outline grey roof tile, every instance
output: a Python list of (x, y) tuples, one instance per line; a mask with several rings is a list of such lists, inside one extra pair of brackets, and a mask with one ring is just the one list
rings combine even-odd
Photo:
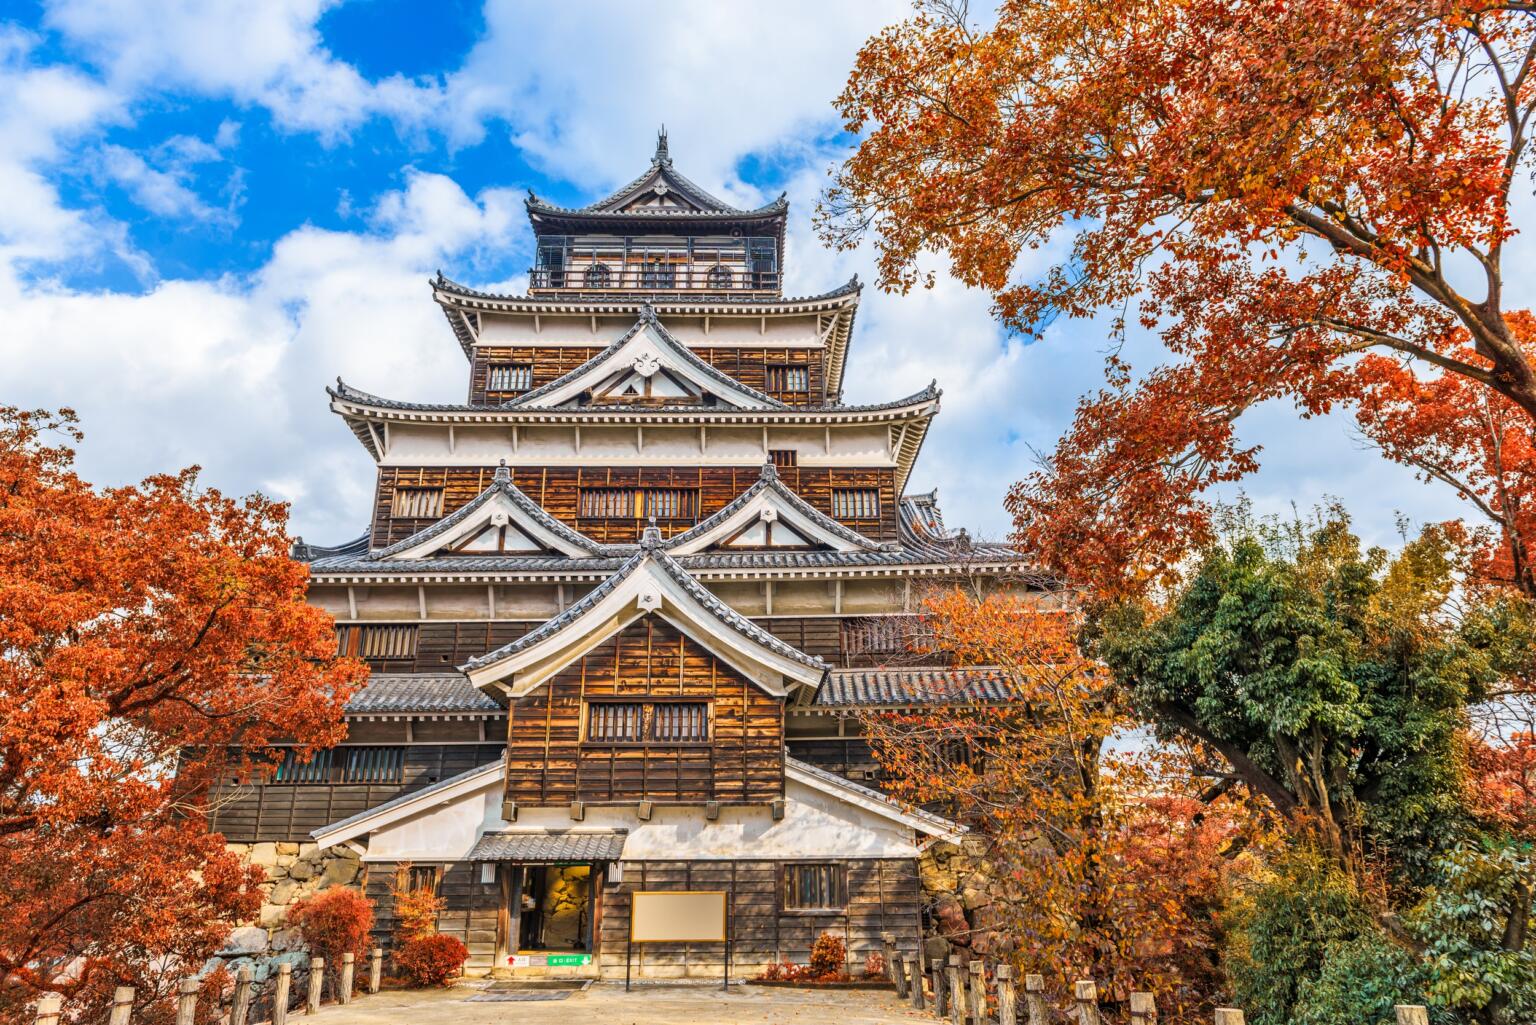
[(813, 704), (818, 707), (907, 707), (927, 705), (989, 703), (1009, 702), (1020, 697), (1021, 692), (1017, 676), (1008, 670), (994, 667), (898, 667), (894, 668), (833, 669), (818, 691)]
[(472, 685), (461, 673), (409, 675), (372, 674), (364, 687), (348, 701), (344, 712), (349, 715), (411, 713), (502, 712), (504, 707)]
[(610, 861), (621, 859), (627, 835), (625, 830), (509, 830), (484, 833), (465, 858), (471, 861), (495, 861), (510, 860), (528, 863)]

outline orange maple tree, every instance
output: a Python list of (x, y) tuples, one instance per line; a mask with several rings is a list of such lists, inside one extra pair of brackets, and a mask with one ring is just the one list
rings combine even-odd
[(249, 771), (277, 740), (312, 749), (341, 739), (341, 708), (367, 672), (361, 662), (338, 659), (331, 618), (305, 602), (307, 567), (290, 559), (285, 507), (258, 496), (238, 501), (197, 486), (196, 469), (151, 477), (134, 486), (95, 489), (75, 475), (70, 443), (79, 437), (73, 414), (0, 407), (0, 871), (0, 1000), (13, 1011), (41, 990), (57, 990), (85, 1003), (119, 983), (138, 984), (146, 1001), (163, 991), (163, 977), (199, 968), (237, 921), (257, 910), (259, 870), (243, 867), (205, 823), (210, 784), (226, 773)]
[(1103, 669), (1081, 655), (1075, 640), (1082, 621), (1077, 611), (1044, 609), (1031, 599), (1002, 593), (980, 597), (959, 587), (926, 597), (921, 612), (933, 635), (918, 656), (1002, 669), (1011, 680), (1008, 700), (979, 701), (962, 692), (937, 695), (942, 701), (908, 710), (869, 712), (861, 718), (889, 790), (899, 799), (952, 814), (983, 844), (992, 882), (986, 912), (970, 923), (949, 922), (955, 940), (1048, 978), (1051, 995), (1068, 1006), (1075, 979), (1097, 978), (1106, 1000), (1121, 1002), (1135, 989), (1156, 989), (1161, 1014), (1170, 1021), (1205, 1020), (1222, 984), (1218, 966), (1215, 910), (1248, 842), (1267, 837), (1263, 816), (1250, 815), (1241, 795), (1196, 777), (1180, 751), (1122, 742), (1137, 723)]
[[(1158, 334), (1171, 359), (1136, 372), (1118, 347), (1107, 363), (1107, 387), (1084, 399), (1054, 454), (1010, 495), (1021, 538), (1048, 566), (1106, 594), (1134, 592), (1168, 577), (1183, 555), (1212, 539), (1212, 513), (1201, 492), (1254, 470), (1259, 453), (1239, 439), (1234, 421), (1256, 402), (1287, 399), (1306, 417), (1352, 403), (1368, 438), (1427, 475), (1452, 482), (1496, 527), (1484, 568), (1536, 596), (1528, 459), (1536, 409), (1536, 339), (1530, 318), (1506, 308), (1504, 275), (1513, 188), (1530, 177), (1536, 90), (1536, 6), (1524, 0), (1197, 0), (1173, 4), (1152, 0), (1004, 0), (989, 26), (971, 24), (964, 4), (939, 0), (864, 45), (838, 106), (860, 141), (823, 204), (823, 234), (845, 247), (874, 234), (882, 286), (905, 290), (926, 277), (918, 258), (942, 252), (958, 279), (992, 293), (998, 314), (1019, 331), (1039, 331), (1053, 316), (1106, 316), (1117, 339), (1133, 321)], [(1019, 273), (1028, 251), (1066, 244), (1067, 255), (1036, 278)]]

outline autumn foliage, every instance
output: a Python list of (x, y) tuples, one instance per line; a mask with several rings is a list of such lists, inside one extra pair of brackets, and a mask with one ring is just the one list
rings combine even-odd
[(324, 958), (327, 974), (339, 979), (344, 954), (352, 953), (357, 964), (365, 964), (370, 948), (370, 933), (374, 924), (373, 906), (362, 893), (348, 887), (334, 886), (293, 903), (287, 911), (287, 922), (298, 929), (310, 954)]
[(83, 1000), (123, 981), (140, 985), (146, 1000), (163, 990), (156, 980), (202, 966), (231, 926), (257, 909), (259, 870), (244, 868), (204, 822), (210, 782), (251, 766), (230, 762), (234, 744), (256, 753), (279, 738), (314, 747), (339, 740), (341, 708), (366, 671), (358, 662), (337, 660), (330, 616), (305, 604), (306, 568), (289, 558), (285, 507), (256, 496), (238, 501), (198, 487), (195, 470), (152, 477), (134, 486), (95, 489), (73, 473), (69, 442), (76, 437), (73, 415), (0, 408), (0, 765), (0, 974), (7, 982), (1, 1002), (25, 1001), (39, 989), (55, 989)]
[[(1295, 2), (1006, 0), (988, 25), (969, 21), (965, 4), (933, 2), (864, 45), (838, 106), (861, 141), (826, 198), (823, 233), (843, 246), (874, 236), (883, 286), (904, 289), (924, 279), (918, 258), (940, 252), (957, 278), (993, 294), (998, 314), (1020, 331), (1038, 331), (1056, 316), (1101, 317), (1116, 342), (1137, 328), (1157, 335), (1170, 359), (1158, 366), (1132, 367), (1115, 344), (1104, 389), (1086, 397), (1053, 455), (1010, 496), (1021, 539), (1048, 567), (1103, 594), (1135, 593), (1172, 575), (1185, 554), (1214, 539), (1207, 489), (1254, 471), (1260, 454), (1237, 433), (1240, 414), (1264, 400), (1288, 400), (1304, 417), (1353, 407), (1362, 432), (1387, 454), (1455, 487), (1492, 526), (1482, 569), (1534, 595), (1530, 446), (1536, 412), (1536, 340), (1528, 314), (1505, 307), (1506, 246), (1514, 231), (1511, 191), (1530, 179), (1536, 24), (1528, 4), (1481, 0), (1299, 0)], [(1038, 272), (1036, 250), (1066, 254)]]
[(417, 937), (406, 942), (394, 955), (395, 966), (412, 985), (420, 987), (444, 986), (461, 973), (468, 954), (465, 944), (455, 936), (434, 933)]

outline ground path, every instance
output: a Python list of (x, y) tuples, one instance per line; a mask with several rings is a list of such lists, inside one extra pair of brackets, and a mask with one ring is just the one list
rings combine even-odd
[(564, 994), (532, 991), (510, 991), (486, 982), (468, 982), (442, 991), (391, 991), (360, 997), (348, 1006), (326, 1005), (316, 1016), (290, 1015), (290, 1021), (308, 1025), (555, 1025), (907, 1025), (934, 1020), (898, 1000), (893, 992), (880, 990), (816, 990), (735, 985), (727, 992), (704, 985), (638, 984), (627, 994), (622, 983), (597, 983), (583, 991)]

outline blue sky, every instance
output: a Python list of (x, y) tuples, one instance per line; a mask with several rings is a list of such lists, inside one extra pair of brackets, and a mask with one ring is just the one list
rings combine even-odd
[[(631, 178), (645, 166), (662, 122), (681, 170), (718, 194), (751, 206), (787, 190), (792, 204), (787, 289), (804, 295), (873, 272), (868, 251), (832, 254), (818, 247), (808, 222), (828, 170), (849, 147), (830, 106), (862, 40), (910, 11), (904, 3), (655, 4), (273, 0), (63, 0), (9, 5), (0, 30), (0, 402), (76, 407), (84, 420), (81, 472), (104, 485), (195, 462), (209, 484), (238, 494), (259, 490), (294, 502), (295, 530), (322, 543), (354, 535), (365, 521), (374, 475), (362, 448), (326, 407), (323, 385), (339, 375), (365, 389), (403, 398), (460, 400), (466, 365), (426, 285), (436, 268), (475, 286), (520, 291), (531, 256), (522, 202), (528, 188), (559, 202), (581, 202)], [(850, 356), (849, 399), (860, 402), (905, 395), (938, 378), (945, 406), (911, 484), (915, 491), (938, 486), (950, 521), (996, 537), (1007, 528), (1001, 497), (1069, 423), (1075, 398), (1100, 383), (1104, 326), (1060, 319), (1033, 345), (1009, 337), (988, 318), (986, 299), (942, 278), (937, 288), (903, 297), (866, 292)], [(1268, 407), (1244, 417), (1242, 436), (1264, 445), (1265, 470), (1244, 486), (1264, 512), (1341, 496), (1372, 539), (1392, 541), (1397, 511), (1419, 522), (1459, 514), (1456, 501), (1359, 447), (1338, 417), (1298, 423), (1286, 408)], [(1159, 358), (1155, 342), (1137, 337), (1129, 350), (1140, 366)]]

